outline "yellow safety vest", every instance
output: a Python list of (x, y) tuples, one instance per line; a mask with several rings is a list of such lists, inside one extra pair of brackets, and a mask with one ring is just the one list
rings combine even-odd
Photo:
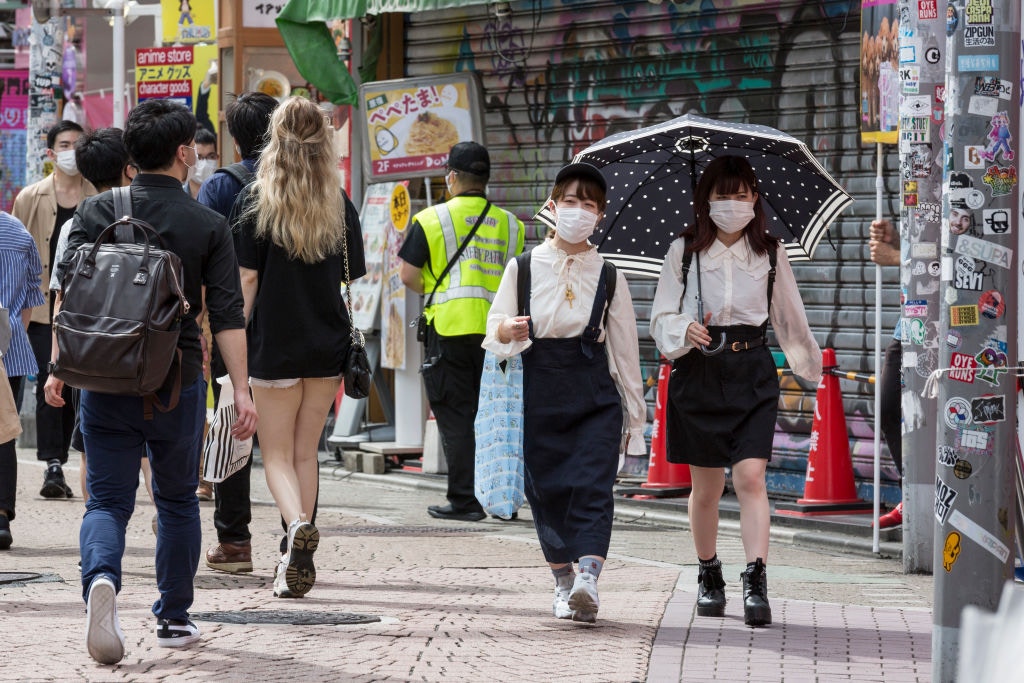
[[(487, 316), (507, 262), (522, 251), (524, 246), (524, 225), (515, 215), (492, 204), (473, 238), (434, 293), (432, 304), (424, 310), (426, 317), (440, 336), (454, 336), (485, 333)], [(429, 266), (422, 269), (424, 292), (429, 297), (437, 279), (475, 224), (487, 200), (480, 196), (457, 196), (445, 203), (421, 211), (413, 219), (421, 225), (428, 243), (430, 254)]]

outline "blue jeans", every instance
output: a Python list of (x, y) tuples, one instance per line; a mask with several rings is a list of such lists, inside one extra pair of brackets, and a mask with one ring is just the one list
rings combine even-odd
[(86, 446), (87, 484), (90, 496), (80, 530), (83, 595), (85, 600), (92, 580), (100, 575), (108, 575), (120, 592), (126, 527), (134, 509), (141, 459), (148, 456), (151, 466), (153, 491), (159, 519), (156, 547), (155, 570), (160, 597), (151, 609), (158, 618), (184, 620), (193, 601), (194, 585), (201, 549), (201, 524), (196, 493), (205, 411), (206, 382), (201, 378), (182, 390), (178, 406), (167, 414), (154, 410), (152, 420), (144, 420), (142, 397), (81, 392), (81, 429)]

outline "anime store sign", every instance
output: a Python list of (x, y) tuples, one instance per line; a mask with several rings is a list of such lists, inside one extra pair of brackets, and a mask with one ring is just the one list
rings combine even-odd
[(193, 80), (193, 71), (195, 63), (194, 48), (186, 46), (180, 47), (142, 48), (136, 50), (136, 95), (139, 102), (149, 99), (170, 98), (179, 101), (192, 110)]

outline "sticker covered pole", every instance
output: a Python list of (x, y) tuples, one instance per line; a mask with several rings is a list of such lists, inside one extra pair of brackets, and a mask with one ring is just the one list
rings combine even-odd
[[(933, 506), (936, 436), (933, 416), (937, 411), (935, 397), (921, 396), (926, 380), (939, 366), (940, 264), (939, 244), (942, 227), (943, 145), (946, 34), (945, 13), (937, 2), (920, 3), (916, 0), (901, 0), (899, 16), (901, 93), (899, 150), (901, 190), (900, 245), (902, 315), (898, 329), (903, 385), (899, 402), (891, 400), (886, 404), (892, 409), (902, 409), (902, 442), (898, 444), (903, 468), (902, 530), (904, 572), (931, 572), (933, 568), (934, 538)], [(883, 391), (890, 383), (881, 381)]]
[(1006, 302), (1017, 291), (1020, 263), (1016, 251), (1019, 209), (1018, 160), (1020, 109), (1021, 8), (1018, 0), (956, 0), (946, 5), (946, 89), (945, 186), (943, 210), (939, 369), (933, 377), (940, 412), (935, 422), (937, 447), (934, 498), (935, 539), (932, 679), (938, 683), (956, 680), (960, 652), (960, 621), (963, 607), (970, 604), (995, 612), (1005, 581), (1012, 580), (1015, 513), (1014, 418), (1018, 323), (1015, 308)]

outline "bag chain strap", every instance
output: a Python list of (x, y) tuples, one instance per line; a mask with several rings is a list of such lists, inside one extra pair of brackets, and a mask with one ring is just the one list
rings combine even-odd
[(343, 228), (341, 239), (342, 243), (344, 270), (346, 289), (346, 306), (349, 316), (351, 340), (352, 344), (357, 347), (365, 347), (365, 339), (361, 330), (357, 329), (354, 323), (352, 312), (351, 293), (351, 282), (349, 260), (347, 245), (347, 236), (348, 226), (346, 222)]

